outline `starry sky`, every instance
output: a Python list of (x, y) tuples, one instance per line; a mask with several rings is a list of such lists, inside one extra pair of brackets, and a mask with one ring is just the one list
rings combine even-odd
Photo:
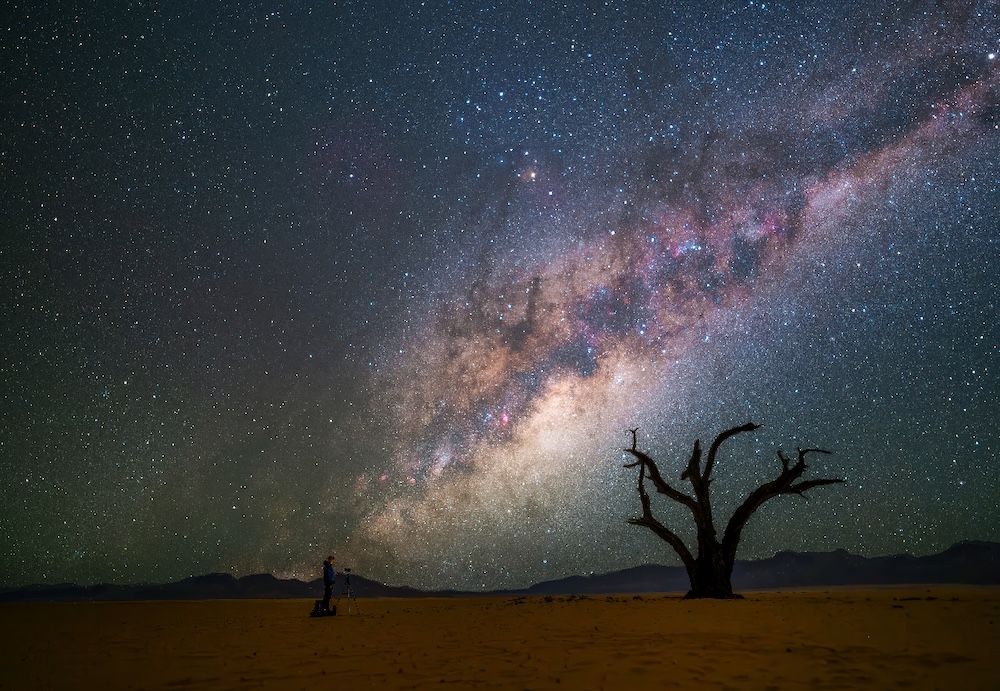
[[(634, 470), (622, 469), (630, 429), (676, 485), (693, 442), (750, 420), (765, 426), (728, 442), (714, 472), (717, 517), (781, 468), (775, 451), (822, 446), (806, 477), (842, 477), (846, 483), (767, 503), (745, 529), (739, 558), (764, 558), (782, 549), (928, 555), (965, 539), (1000, 540), (1000, 308), (1000, 20), (997, 0), (814, 3), (473, 0), (197, 3), (14, 3), (0, 22), (0, 220), (0, 584), (169, 581), (216, 571), (313, 579), (327, 553), (371, 579), (426, 588), (493, 589), (647, 563), (678, 563), (667, 544), (625, 520), (640, 513)], [(688, 537), (689, 515), (655, 500), (656, 515)]]

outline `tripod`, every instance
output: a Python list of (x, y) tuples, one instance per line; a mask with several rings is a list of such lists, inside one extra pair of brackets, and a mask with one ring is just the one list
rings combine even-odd
[(350, 573), (345, 571), (345, 576), (344, 589), (338, 598), (335, 606), (339, 605), (340, 599), (346, 596), (348, 601), (348, 613), (351, 614), (351, 600), (353, 599), (358, 614), (360, 614), (360, 608), (358, 607), (356, 595), (350, 581)]

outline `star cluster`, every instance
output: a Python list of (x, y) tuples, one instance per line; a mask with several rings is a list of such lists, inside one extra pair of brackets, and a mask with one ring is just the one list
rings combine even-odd
[[(811, 502), (775, 501), (748, 524), (740, 557), (766, 557), (780, 549), (929, 553), (962, 539), (998, 539), (997, 304), (1000, 29), (995, 2), (856, 3), (800, 8), (762, 2), (661, 4), (616, 2), (550, 5), (518, 2), (332, 3), (308, 9), (245, 3), (221, 7), (124, 3), (97, 9), (15, 6), (0, 41), (0, 63), (8, 76), (0, 154), (4, 217), (0, 432), (2, 583), (171, 580), (214, 570), (313, 578), (315, 563), (331, 551), (369, 577), (424, 587), (495, 588), (673, 558), (664, 544), (625, 522), (639, 510), (633, 475), (620, 467), (629, 428), (669, 473), (678, 472), (694, 441), (750, 419), (766, 426), (726, 447), (713, 487), (720, 513), (775, 470), (777, 447), (818, 446), (832, 450), (811, 471), (848, 481), (813, 493)], [(683, 532), (684, 514), (664, 505), (658, 511)]]

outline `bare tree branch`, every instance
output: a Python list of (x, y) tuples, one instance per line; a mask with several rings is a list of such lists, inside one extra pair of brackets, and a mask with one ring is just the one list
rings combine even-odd
[(798, 449), (798, 458), (793, 466), (787, 457), (779, 450), (778, 455), (782, 463), (782, 470), (777, 478), (760, 486), (748, 495), (732, 515), (725, 531), (722, 544), (724, 553), (734, 558), (743, 527), (758, 508), (770, 499), (783, 494), (802, 494), (813, 487), (843, 483), (843, 479), (823, 478), (795, 483), (808, 467), (805, 462), (806, 454), (817, 453), (829, 454), (830, 452), (823, 449)]
[(641, 464), (645, 469), (657, 492), (663, 494), (695, 511), (697, 504), (694, 498), (674, 488), (663, 479), (654, 460), (646, 454), (636, 448), (636, 429), (631, 430), (633, 441), (632, 447), (623, 450), (637, 459), (636, 463), (628, 464), (623, 467), (630, 468)]
[(700, 439), (696, 439), (693, 448), (692, 453), (685, 470), (680, 477), (681, 480), (689, 480), (694, 484), (694, 478), (701, 477), (700, 469), (701, 457), (701, 452)]
[(695, 560), (681, 538), (656, 519), (652, 514), (650, 498), (644, 487), (644, 480), (645, 472), (643, 467), (639, 474), (638, 486), (643, 512), (643, 517), (635, 519), (629, 519), (629, 523), (646, 527), (650, 529), (658, 536), (669, 544), (681, 558), (686, 568), (690, 568)]
[(710, 447), (703, 476), (706, 482), (710, 482), (711, 474), (719, 448), (722, 444), (731, 437), (741, 433), (754, 431), (762, 426), (749, 422), (743, 425), (731, 428), (718, 435), (714, 442)]
[(815, 480), (805, 481), (791, 486), (783, 493), (788, 494), (797, 494), (801, 495), (806, 491), (815, 487), (836, 484), (841, 484), (845, 482), (843, 479), (817, 479)]

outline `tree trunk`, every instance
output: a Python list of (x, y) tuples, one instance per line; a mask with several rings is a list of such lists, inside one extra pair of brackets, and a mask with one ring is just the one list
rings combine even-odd
[(734, 594), (731, 583), (733, 565), (732, 561), (727, 560), (720, 545), (703, 545), (692, 567), (688, 572), (691, 588), (684, 598), (740, 599), (742, 595)]

